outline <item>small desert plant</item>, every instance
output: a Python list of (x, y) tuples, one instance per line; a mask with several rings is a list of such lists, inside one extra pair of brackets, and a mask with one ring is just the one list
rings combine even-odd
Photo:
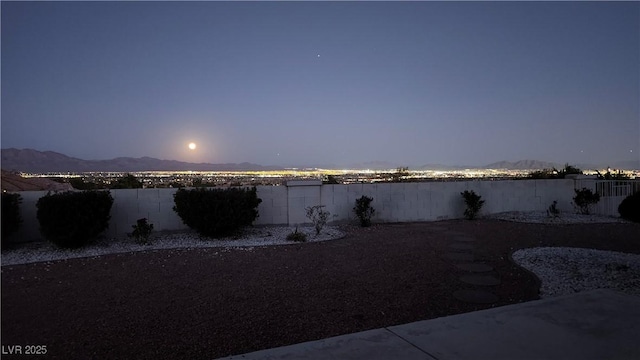
[(259, 216), (257, 208), (262, 200), (257, 197), (257, 191), (254, 187), (249, 189), (242, 188), (212, 189), (199, 188), (193, 189), (179, 189), (174, 196), (175, 205), (173, 209), (187, 226), (194, 229), (202, 236), (217, 238), (232, 235), (245, 226), (249, 226)]
[(302, 242), (306, 242), (307, 236), (305, 233), (299, 232), (298, 233), (298, 228), (296, 227), (294, 232), (288, 234), (286, 238), (289, 241)]
[(621, 217), (628, 220), (636, 222), (640, 222), (640, 191), (626, 197), (620, 204), (618, 208), (618, 211)]
[(600, 195), (596, 192), (594, 193), (589, 189), (585, 188), (580, 189), (582, 190), (574, 189), (576, 195), (575, 195), (573, 199), (575, 204), (578, 208), (579, 212), (586, 215), (590, 214), (591, 205), (598, 203), (600, 199)]
[(375, 209), (370, 205), (373, 200), (373, 198), (362, 195), (360, 198), (356, 199), (356, 204), (353, 209), (353, 210), (360, 221), (360, 225), (363, 227), (367, 227), (371, 225), (371, 216), (375, 213)]
[(40, 198), (37, 203), (37, 216), (43, 236), (56, 245), (63, 248), (79, 248), (108, 228), (110, 217), (110, 211), (113, 203), (113, 199), (108, 191), (88, 191), (76, 192), (71, 191), (55, 194), (50, 193)]
[(464, 216), (468, 219), (471, 220), (475, 219), (480, 210), (484, 204), (484, 200), (481, 200), (481, 196), (476, 194), (473, 190), (469, 191), (465, 190), (464, 192), (461, 192), (467, 207), (464, 212)]
[(131, 235), (131, 236), (135, 238), (138, 243), (147, 244), (152, 231), (153, 231), (154, 225), (149, 223), (146, 218), (138, 219), (136, 224), (131, 226), (134, 230)]
[(7, 238), (16, 231), (18, 230), (22, 220), (20, 214), (19, 205), (21, 201), (21, 196), (16, 193), (9, 193), (3, 192), (1, 199), (1, 225), (2, 247), (5, 247), (8, 243)]
[(557, 201), (554, 200), (552, 204), (548, 207), (547, 211), (547, 215), (550, 217), (554, 218), (558, 218), (560, 214), (559, 208), (558, 210), (557, 207)]
[(326, 224), (330, 214), (330, 212), (323, 210), (324, 205), (318, 205), (314, 206), (305, 208), (306, 212), (306, 217), (310, 219), (313, 224), (316, 231), (316, 235), (319, 235), (322, 229)]

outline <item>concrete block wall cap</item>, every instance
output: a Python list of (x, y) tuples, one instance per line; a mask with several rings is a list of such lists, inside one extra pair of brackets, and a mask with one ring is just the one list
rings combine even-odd
[(595, 175), (574, 174), (573, 174), (567, 174), (565, 177), (565, 179), (573, 179), (578, 180), (593, 179), (593, 180), (597, 179), (597, 176)]
[(286, 186), (290, 187), (295, 186), (321, 186), (323, 181), (319, 180), (294, 180), (292, 181), (287, 181)]

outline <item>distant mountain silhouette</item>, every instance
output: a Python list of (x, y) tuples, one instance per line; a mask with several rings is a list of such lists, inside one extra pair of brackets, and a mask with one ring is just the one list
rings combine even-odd
[(354, 163), (350, 164), (346, 167), (349, 169), (374, 170), (385, 170), (396, 169), (403, 166), (398, 164), (385, 161), (370, 161), (372, 162)]
[(577, 164), (576, 166), (581, 169), (603, 169), (610, 168), (620, 170), (640, 170), (640, 160), (631, 160), (627, 161), (617, 161), (608, 163), (594, 164)]
[(636, 160), (623, 161), (613, 162), (607, 166), (617, 169), (636, 170), (640, 170), (640, 159), (636, 159)]
[[(520, 160), (522, 161), (513, 162), (503, 161), (490, 164), (481, 168), (490, 169), (528, 170), (535, 170), (556, 168), (556, 169), (560, 170), (564, 168), (565, 164), (560, 164), (534, 160)], [(568, 164), (583, 170), (591, 170), (604, 169), (608, 167), (621, 170), (640, 170), (640, 160), (631, 160), (629, 161), (613, 161), (607, 164), (602, 163), (594, 164), (596, 163), (588, 164), (584, 163), (580, 164)]]
[(119, 172), (154, 171), (261, 171), (282, 169), (281, 167), (263, 166), (245, 162), (240, 164), (232, 163), (220, 164), (198, 163), (191, 163), (172, 160), (164, 160), (148, 157), (137, 158), (121, 157), (109, 160), (86, 160), (70, 157), (53, 151), (39, 151), (31, 149), (20, 149), (10, 148), (1, 150), (2, 168), (6, 170), (38, 173), (51, 172)]
[[(52, 172), (125, 172), (148, 171), (257, 171), (280, 170), (286, 168), (279, 166), (265, 166), (244, 162), (239, 164), (235, 163), (216, 164), (206, 163), (192, 163), (173, 160), (164, 160), (148, 157), (137, 158), (121, 157), (109, 160), (85, 160), (50, 151), (39, 151), (31, 149), (21, 149), (9, 148), (1, 150), (1, 165), (3, 170), (39, 173)], [(561, 170), (565, 165), (534, 160), (522, 160), (517, 162), (502, 161), (482, 166), (464, 166), (433, 164), (428, 164), (418, 167), (409, 166), (414, 170), (449, 170), (482, 169), (533, 170), (556, 168)], [(570, 164), (583, 169), (602, 169), (608, 166), (614, 169), (635, 170), (640, 170), (640, 160), (632, 160), (630, 161), (617, 161), (606, 164), (592, 165), (586, 164)], [(407, 165), (382, 161), (374, 161), (351, 164), (344, 168), (352, 169), (391, 170)], [(316, 166), (296, 166), (300, 168), (322, 168), (326, 169), (337, 168), (332, 165)]]
[(462, 170), (467, 169), (476, 168), (478, 167), (472, 166), (457, 166), (453, 165), (433, 164), (426, 164), (416, 168), (419, 170)]
[(533, 160), (521, 160), (515, 162), (503, 161), (497, 162), (483, 166), (482, 168), (487, 169), (498, 169), (521, 170), (534, 170), (549, 169), (553, 168), (560, 169), (564, 167), (564, 165), (555, 164), (555, 163)]

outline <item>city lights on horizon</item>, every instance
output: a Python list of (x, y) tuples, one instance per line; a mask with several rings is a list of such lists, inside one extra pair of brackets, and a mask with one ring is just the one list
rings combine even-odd
[[(308, 168), (304, 169), (292, 168), (292, 169), (260, 171), (150, 171), (128, 172), (40, 173), (20, 173), (25, 178), (36, 177), (69, 179), (81, 179), (85, 181), (99, 182), (107, 185), (127, 174), (131, 174), (143, 182), (143, 187), (156, 188), (182, 186), (193, 186), (197, 183), (201, 186), (218, 186), (285, 185), (288, 180), (317, 180), (328, 181), (332, 179), (338, 184), (365, 183), (386, 183), (400, 181), (419, 182), (442, 181), (479, 180), (503, 180), (526, 179), (534, 170), (481, 169), (447, 170), (416, 170), (394, 169), (381, 170), (363, 169), (328, 169)], [(583, 170), (584, 175), (594, 178), (598, 173), (603, 174), (609, 171), (616, 172), (616, 169), (599, 169), (597, 170)], [(625, 170), (621, 172), (630, 179), (640, 179), (640, 170)]]

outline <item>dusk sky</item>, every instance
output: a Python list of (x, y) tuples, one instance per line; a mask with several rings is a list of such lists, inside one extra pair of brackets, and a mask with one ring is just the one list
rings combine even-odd
[[(109, 159), (121, 156), (145, 156), (194, 162), (251, 162), (264, 165), (342, 165), (372, 161), (387, 161), (414, 167), (425, 164), (482, 165), (497, 161), (531, 159), (564, 163), (591, 163), (640, 159), (640, 3), (568, 2), (348, 2), (2, 2), (1, 7), (1, 134), (2, 148), (29, 148), (54, 151), (84, 159)], [(198, 144), (195, 150), (188, 149), (189, 142)]]

